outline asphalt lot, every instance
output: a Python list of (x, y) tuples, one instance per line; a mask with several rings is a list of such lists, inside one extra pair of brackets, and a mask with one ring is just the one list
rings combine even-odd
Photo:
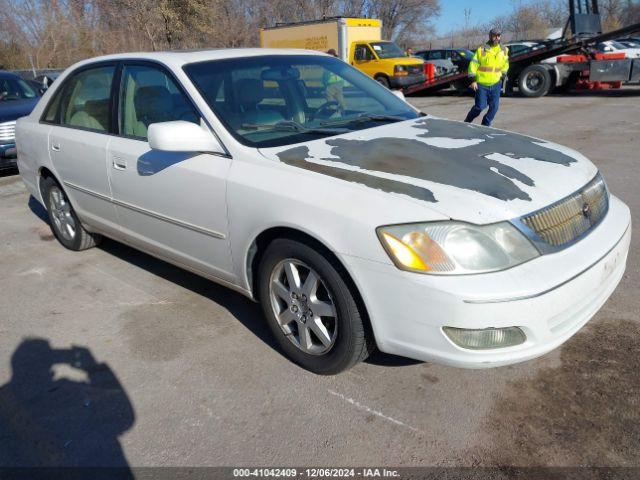
[[(28, 196), (18, 176), (0, 177), (0, 443), (0, 465), (33, 464), (61, 464), (155, 466), (253, 465), (340, 466), (354, 465), (439, 466), (515, 465), (520, 466), (640, 466), (640, 268), (640, 188), (639, 88), (613, 93), (505, 99), (494, 126), (556, 141), (580, 150), (599, 165), (611, 190), (631, 207), (635, 224), (627, 272), (620, 286), (596, 317), (563, 347), (542, 358), (519, 365), (489, 370), (469, 371), (416, 362), (381, 354), (335, 378), (316, 376), (298, 368), (277, 351), (262, 320), (258, 306), (238, 294), (112, 241), (82, 253), (68, 252), (53, 239), (41, 207)], [(473, 100), (469, 97), (447, 95), (410, 99), (426, 112), (453, 119), (463, 119)]]

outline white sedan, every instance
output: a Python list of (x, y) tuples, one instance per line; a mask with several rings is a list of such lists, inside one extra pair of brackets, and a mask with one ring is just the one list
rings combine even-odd
[(227, 286), (261, 302), (268, 325), (286, 355), (305, 368), (325, 375), (339, 372), (366, 358), (375, 346), (383, 352), (464, 367), (499, 366), (534, 358), (560, 345), (580, 329), (607, 300), (623, 276), (630, 239), (630, 213), (627, 206), (609, 192), (597, 168), (581, 154), (560, 145), (514, 133), (431, 117), (419, 112), (382, 86), (342, 61), (323, 54), (296, 50), (239, 49), (228, 50), (110, 55), (81, 62), (66, 70), (29, 115), (17, 123), (19, 170), (29, 191), (46, 206), (54, 235), (67, 248), (78, 251), (96, 245), (105, 235)]
[(633, 59), (636, 58), (640, 58), (640, 47), (634, 46), (630, 46), (625, 43), (623, 43), (616, 41), (610, 40), (598, 44), (596, 48), (601, 53), (623, 53), (627, 56), (625, 57)]

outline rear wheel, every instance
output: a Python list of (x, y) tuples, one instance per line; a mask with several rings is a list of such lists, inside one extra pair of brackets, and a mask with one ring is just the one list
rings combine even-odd
[(388, 89), (390, 88), (390, 84), (388, 78), (382, 75), (379, 75), (375, 77), (375, 80), (379, 82), (380, 84), (384, 86)]
[(335, 374), (345, 370), (366, 358), (371, 351), (372, 343), (366, 331), (362, 316), (352, 292), (334, 265), (323, 255), (305, 244), (287, 239), (276, 239), (269, 245), (259, 266), (259, 297), (270, 328), (282, 349), (294, 362), (311, 371), (320, 374)]
[(54, 235), (60, 243), (68, 249), (78, 251), (87, 249), (92, 247), (101, 241), (102, 237), (97, 234), (93, 234), (85, 230), (79, 220), (64, 191), (53, 178), (49, 177), (42, 180), (42, 191), (43, 197), (48, 214), (50, 226)]
[(548, 70), (544, 67), (540, 65), (531, 65), (524, 69), (519, 76), (518, 83), (518, 87), (521, 94), (526, 97), (540, 97), (547, 94), (551, 87), (551, 76)]

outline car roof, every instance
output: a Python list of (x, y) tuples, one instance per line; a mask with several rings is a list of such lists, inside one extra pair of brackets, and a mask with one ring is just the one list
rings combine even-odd
[(0, 70), (0, 76), (4, 77), (17, 78), (21, 78), (20, 76), (12, 72), (4, 70)]
[(132, 60), (143, 60), (156, 61), (176, 68), (180, 68), (187, 64), (207, 61), (258, 56), (277, 55), (326, 55), (325, 53), (311, 50), (295, 49), (246, 48), (223, 49), (184, 50), (153, 52), (138, 52), (114, 54), (96, 57), (79, 62), (74, 67), (105, 61)]

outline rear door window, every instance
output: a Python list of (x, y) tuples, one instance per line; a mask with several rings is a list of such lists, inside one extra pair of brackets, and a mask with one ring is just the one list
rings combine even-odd
[(110, 123), (110, 114), (109, 103), (111, 88), (116, 66), (110, 65), (83, 70), (72, 77), (63, 87), (59, 102), (54, 98), (51, 107), (45, 115), (45, 121), (58, 121), (61, 125), (102, 132), (108, 132)]

